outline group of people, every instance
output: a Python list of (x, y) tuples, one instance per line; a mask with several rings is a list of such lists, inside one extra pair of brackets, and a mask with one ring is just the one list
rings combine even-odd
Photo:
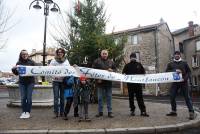
[[(78, 78), (72, 76), (62, 77), (53, 77), (53, 83), (54, 105), (54, 118), (61, 116), (66, 120), (68, 120), (68, 114), (71, 108), (72, 104), (74, 109), (74, 117), (79, 117), (79, 121), (91, 121), (89, 117), (88, 109), (88, 105), (90, 101), (91, 88), (88, 82), (89, 81), (83, 74)], [(188, 85), (188, 81), (190, 78), (191, 71), (187, 63), (181, 59), (181, 54), (178, 50), (174, 53), (174, 57), (173, 61), (168, 64), (166, 71), (169, 72), (173, 72), (182, 73), (184, 81), (182, 82), (172, 83), (170, 90), (171, 112), (166, 115), (169, 116), (177, 116), (176, 109), (176, 98), (179, 88), (183, 93), (189, 112), (189, 119), (194, 119), (195, 115), (191, 99), (189, 94)], [(30, 115), (32, 103), (32, 93), (34, 85), (34, 76), (27, 76), (25, 77), (19, 76), (19, 86), (21, 97), (22, 113), (19, 118), (30, 118)], [(104, 115), (103, 112), (103, 98), (106, 98), (108, 117), (113, 118), (114, 116), (112, 112), (112, 81), (102, 80), (99, 79), (95, 81), (98, 99), (98, 112), (96, 117), (100, 117)], [(149, 117), (144, 102), (142, 90), (144, 85), (136, 83), (127, 83), (129, 99), (130, 115), (135, 116), (134, 96), (136, 96), (137, 103), (141, 112), (140, 116)], [(116, 66), (112, 60), (108, 58), (108, 50), (102, 50), (99, 58), (95, 60), (92, 66), (93, 68), (98, 69), (106, 70), (111, 72), (116, 70)], [(132, 53), (130, 56), (130, 62), (125, 65), (122, 71), (123, 74), (130, 75), (141, 74), (145, 74), (145, 70), (142, 64), (137, 61), (136, 53)], [(55, 58), (51, 62), (49, 66), (70, 66), (69, 62), (65, 56), (65, 51), (62, 47), (56, 50)], [(36, 66), (35, 62), (30, 59), (26, 50), (22, 50), (20, 53), (18, 62), (16, 64), (12, 69), (12, 72), (16, 75), (18, 75), (17, 65)]]

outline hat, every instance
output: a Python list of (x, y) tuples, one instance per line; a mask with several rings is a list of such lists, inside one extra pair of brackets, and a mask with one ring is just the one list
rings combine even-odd
[(87, 77), (86, 79), (85, 75), (81, 75), (79, 79), (81, 81), (86, 81)]
[(131, 53), (130, 58), (136, 58), (136, 53)]
[(180, 55), (181, 54), (180, 51), (176, 51), (175, 50), (174, 55), (179, 54)]

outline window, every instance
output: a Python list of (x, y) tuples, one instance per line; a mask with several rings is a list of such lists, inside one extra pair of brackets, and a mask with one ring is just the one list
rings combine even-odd
[(200, 41), (197, 41), (196, 44), (196, 51), (200, 51)]
[(136, 52), (136, 55), (137, 61), (140, 61), (140, 53), (138, 52)]
[(197, 55), (193, 55), (192, 58), (192, 67), (195, 68), (199, 66), (199, 63)]
[(138, 44), (138, 36), (136, 35), (131, 35), (129, 36), (128, 37), (128, 44), (134, 45)]
[(192, 76), (192, 81), (193, 85), (198, 85), (197, 78), (196, 76)]

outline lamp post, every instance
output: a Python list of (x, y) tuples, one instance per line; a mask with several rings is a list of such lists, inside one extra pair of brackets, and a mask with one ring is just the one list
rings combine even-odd
[[(40, 5), (40, 3), (43, 3), (44, 12), (45, 20), (44, 29), (44, 33), (43, 48), (43, 52), (42, 57), (43, 55), (43, 59), (42, 63), (44, 67), (46, 65), (45, 63), (45, 59), (47, 55), (46, 52), (46, 34), (47, 30), (46, 32), (47, 28), (47, 17), (49, 14), (49, 10), (53, 12), (60, 12), (60, 9), (57, 3), (53, 2), (53, 0), (35, 0), (31, 2), (29, 6), (29, 11), (31, 7), (32, 7), (38, 10), (43, 8)], [(46, 78), (42, 77), (42, 81), (45, 81), (45, 79)]]

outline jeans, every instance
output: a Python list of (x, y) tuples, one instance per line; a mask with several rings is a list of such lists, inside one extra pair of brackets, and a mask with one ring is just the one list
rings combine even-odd
[(34, 83), (27, 84), (23, 84), (19, 83), (19, 87), (21, 96), (21, 101), (22, 111), (25, 112), (29, 112), (29, 113), (31, 112), (32, 102), (32, 93), (34, 85)]
[(132, 112), (136, 111), (135, 110), (134, 99), (134, 95), (136, 95), (136, 99), (140, 110), (142, 112), (146, 112), (146, 108), (144, 103), (142, 89), (142, 85), (137, 84), (133, 85), (134, 84), (130, 85), (129, 83), (128, 88), (129, 102), (129, 106)]
[(56, 114), (59, 113), (64, 113), (64, 94), (63, 83), (61, 82), (53, 81), (53, 86), (54, 100), (54, 111)]
[(107, 86), (102, 86), (104, 87), (99, 87), (97, 88), (98, 92), (98, 110), (99, 112), (103, 112), (103, 97), (105, 96), (106, 97), (107, 107), (108, 112), (112, 112), (112, 101), (111, 103), (112, 99), (112, 90), (110, 86), (109, 87)]
[(188, 85), (189, 84), (185, 83), (181, 82), (183, 83), (173, 83), (171, 87), (170, 94), (170, 99), (172, 110), (172, 111), (176, 112), (177, 108), (176, 110), (176, 102), (175, 98), (176, 100), (176, 96), (177, 94), (179, 89), (181, 89), (182, 92), (187, 106), (189, 111), (190, 112), (194, 112), (192, 101), (189, 94)]

